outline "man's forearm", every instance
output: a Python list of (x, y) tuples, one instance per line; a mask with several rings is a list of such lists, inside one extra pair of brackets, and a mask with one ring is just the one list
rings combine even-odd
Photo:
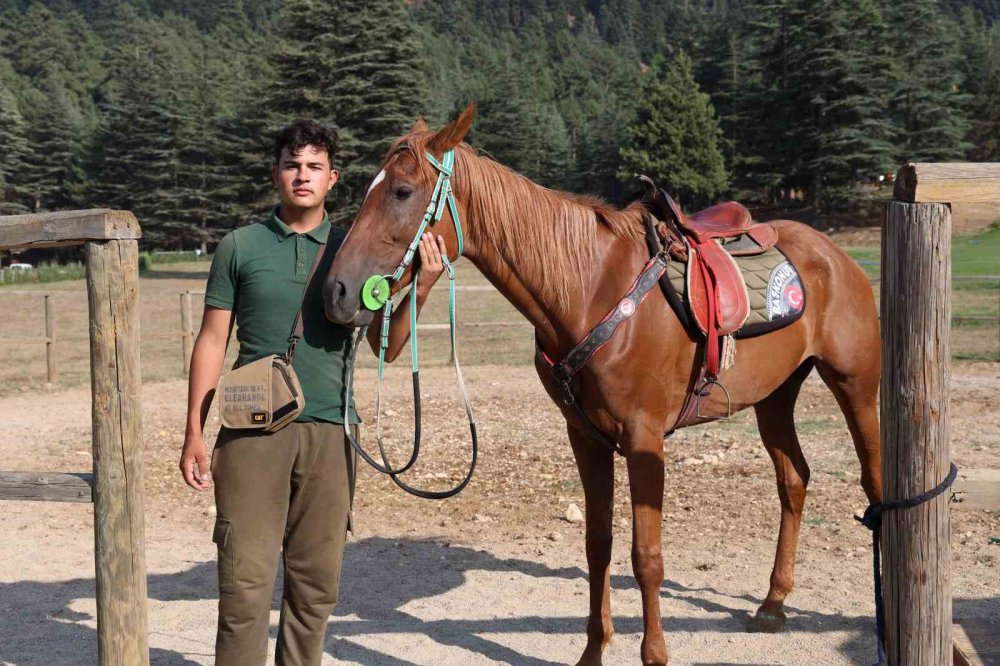
[(187, 431), (202, 434), (214, 393), (218, 384), (227, 348), (226, 342), (220, 342), (199, 336), (193, 349), (189, 377)]

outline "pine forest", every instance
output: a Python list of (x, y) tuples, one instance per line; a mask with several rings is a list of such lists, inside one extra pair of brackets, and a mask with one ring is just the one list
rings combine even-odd
[(887, 194), (879, 185), (907, 161), (1000, 161), (1000, 0), (512, 0), (43, 0), (0, 0), (0, 214), (105, 207), (133, 210), (143, 225), (146, 247), (208, 250), (228, 229), (259, 219), (271, 204), (272, 132), (296, 118), (309, 117), (336, 128), (341, 146), (334, 165), (343, 173), (327, 207), (337, 222), (349, 223), (390, 142), (422, 114), (433, 127), (448, 121), (473, 100), (480, 111), (468, 140), (473, 146), (547, 187), (593, 193), (619, 204), (639, 189), (633, 174), (648, 174), (690, 208), (733, 197), (761, 209), (804, 211), (808, 219), (863, 217), (867, 203)]

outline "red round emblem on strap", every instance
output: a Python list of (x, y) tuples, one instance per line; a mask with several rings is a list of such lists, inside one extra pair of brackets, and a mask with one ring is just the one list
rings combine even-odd
[(619, 310), (621, 314), (627, 317), (631, 316), (635, 311), (635, 304), (630, 300), (626, 299), (621, 301), (619, 306)]

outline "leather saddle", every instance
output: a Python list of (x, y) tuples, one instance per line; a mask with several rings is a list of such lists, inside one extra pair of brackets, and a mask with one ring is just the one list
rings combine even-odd
[(732, 256), (760, 254), (775, 246), (778, 238), (777, 230), (769, 224), (754, 223), (748, 210), (738, 202), (728, 202), (715, 205), (690, 216), (684, 213), (675, 201), (664, 190), (653, 187), (645, 199), (648, 207), (658, 220), (655, 230), (669, 253), (675, 258), (687, 262), (687, 290), (691, 314), (701, 332), (707, 339), (705, 362), (706, 378), (715, 381), (721, 369), (720, 338), (741, 329), (750, 313), (749, 295), (741, 273)]

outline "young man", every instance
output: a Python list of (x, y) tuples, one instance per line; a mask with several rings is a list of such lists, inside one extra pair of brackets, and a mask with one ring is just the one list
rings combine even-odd
[[(186, 484), (202, 492), (214, 483), (217, 517), (212, 539), (218, 546), (219, 602), (216, 666), (256, 666), (266, 662), (271, 597), (279, 558), (283, 554), (285, 572), (275, 660), (279, 666), (318, 665), (322, 656), (327, 620), (337, 600), (342, 555), (350, 518), (356, 459), (343, 435), (343, 384), (352, 341), (351, 331), (325, 320), (320, 286), (346, 233), (331, 226), (324, 207), (326, 195), (335, 186), (339, 173), (330, 167), (336, 152), (336, 134), (311, 121), (299, 120), (277, 135), (272, 179), (280, 201), (268, 218), (225, 235), (216, 249), (206, 289), (204, 316), (191, 359), (187, 424), (180, 466)], [(222, 429), (216, 442), (209, 471), (203, 429), (220, 374), (234, 320), (240, 346), (237, 367), (271, 354), (284, 354), (300, 302), (303, 310), (304, 333), (292, 360), (306, 403), (298, 419), (275, 432)], [(418, 310), (442, 270), (440, 251), (444, 241), (426, 234), (419, 246), (423, 270), (418, 295)], [(389, 357), (396, 357), (409, 335), (408, 298), (391, 320)], [(329, 244), (308, 291), (305, 281), (324, 240)], [(349, 406), (351, 422), (358, 422), (353, 405)]]

